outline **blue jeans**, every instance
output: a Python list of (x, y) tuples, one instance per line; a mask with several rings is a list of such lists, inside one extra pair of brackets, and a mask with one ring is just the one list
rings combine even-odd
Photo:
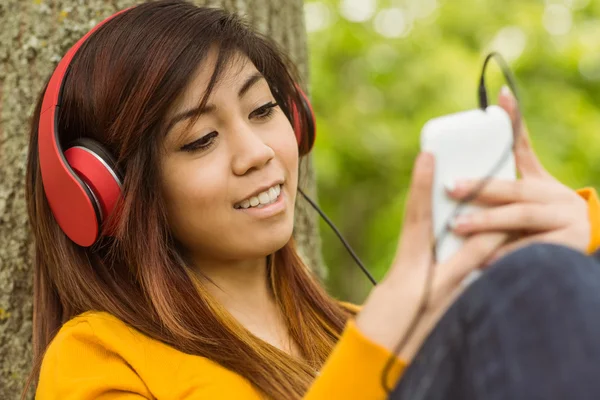
[(535, 244), (512, 253), (495, 263), (459, 297), (438, 323), (389, 397), (393, 400), (449, 399), (466, 400), (509, 400), (600, 399), (600, 253), (589, 256), (562, 246), (547, 244)]

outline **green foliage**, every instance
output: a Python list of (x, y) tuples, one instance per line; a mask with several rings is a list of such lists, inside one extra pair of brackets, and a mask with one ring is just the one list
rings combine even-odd
[[(318, 120), (318, 137), (314, 154), (317, 173), (320, 204), (337, 224), (377, 279), (383, 277), (393, 258), (401, 226), (405, 197), (413, 161), (418, 152), (420, 129), (429, 118), (476, 107), (477, 77), (485, 54), (490, 49), (500, 50), (507, 57), (519, 83), (523, 114), (529, 127), (534, 145), (544, 166), (560, 180), (571, 187), (600, 186), (600, 137), (600, 39), (600, 2), (580, 0), (529, 1), (523, 0), (393, 0), (376, 2), (367, 0), (306, 1), (307, 25), (314, 27), (309, 34), (311, 69), (311, 92)], [(362, 301), (370, 285), (324, 223), (322, 229), (325, 258), (330, 271), (328, 285), (332, 293), (347, 300)], [(376, 5), (371, 18), (361, 22), (349, 21), (341, 9), (361, 3)], [(488, 72), (489, 87), (494, 97), (503, 83), (498, 67), (492, 66)], [(380, 12), (391, 7), (398, 7), (387, 22)], [(436, 6), (432, 13), (425, 15), (427, 5)], [(382, 35), (381, 31), (397, 35), (393, 37)]]

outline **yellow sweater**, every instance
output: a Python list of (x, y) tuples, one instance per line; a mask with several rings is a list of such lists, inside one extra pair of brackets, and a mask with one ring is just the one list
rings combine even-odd
[[(167, 345), (152, 339), (135, 330), (111, 315), (103, 312), (87, 312), (67, 322), (61, 329), (49, 347), (43, 361), (36, 399), (40, 400), (137, 399), (239, 399), (243, 400), (262, 399), (247, 380), (206, 358), (183, 353)], [(385, 399), (380, 383), (381, 371), (390, 354), (387, 350), (364, 337), (356, 327), (354, 320), (350, 320), (335, 348), (305, 397), (306, 400), (327, 399)], [(390, 382), (395, 382), (404, 366), (398, 360), (392, 372)]]
[[(239, 399), (243, 400), (260, 399), (259, 393), (244, 378), (203, 357), (186, 354), (142, 334), (111, 315), (103, 312), (87, 312), (65, 323), (49, 346), (43, 360), (36, 396), (37, 400), (140, 399)], [(350, 399), (373, 400), (386, 398), (380, 383), (381, 372), (390, 355), (389, 351), (365, 337), (356, 327), (354, 320), (350, 319), (332, 353), (304, 398), (310, 400)], [(592, 223), (592, 237), (589, 248), (590, 252), (600, 247), (600, 203), (594, 189), (583, 189), (578, 192), (588, 202), (589, 216)], [(400, 360), (396, 360), (389, 379), (390, 385), (398, 380), (405, 366)]]

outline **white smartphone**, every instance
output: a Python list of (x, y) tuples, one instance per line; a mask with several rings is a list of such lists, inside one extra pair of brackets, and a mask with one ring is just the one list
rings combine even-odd
[[(439, 238), (442, 231), (446, 229), (452, 215), (459, 203), (447, 195), (446, 186), (460, 179), (481, 179), (489, 175), (504, 157), (504, 161), (493, 173), (492, 177), (510, 180), (516, 180), (516, 169), (513, 151), (513, 131), (510, 117), (501, 107), (493, 105), (484, 110), (477, 109), (444, 116), (430, 120), (424, 126), (421, 133), (421, 150), (434, 154), (435, 160), (435, 173), (432, 191), (433, 224), (435, 237)], [(437, 244), (436, 251), (437, 262), (444, 262), (454, 255), (464, 243), (464, 238), (454, 234), (449, 230)], [(467, 203), (461, 210), (460, 214), (468, 214), (480, 208)]]

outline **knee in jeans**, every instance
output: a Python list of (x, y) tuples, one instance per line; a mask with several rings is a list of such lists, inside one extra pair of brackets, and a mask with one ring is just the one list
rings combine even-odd
[(600, 266), (584, 254), (568, 247), (552, 244), (540, 244), (531, 245), (511, 253), (496, 262), (462, 294), (457, 303), (469, 322), (485, 320), (490, 314), (490, 308), (511, 308), (517, 314), (522, 304), (528, 303), (530, 308), (540, 304), (545, 307), (551, 302), (558, 301), (562, 302), (573, 301), (571, 293), (580, 292), (585, 294), (594, 292), (593, 296), (597, 296), (600, 285)]

